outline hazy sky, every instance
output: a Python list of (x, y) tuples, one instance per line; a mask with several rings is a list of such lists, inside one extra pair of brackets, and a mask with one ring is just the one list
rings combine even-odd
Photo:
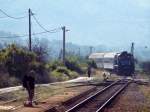
[[(150, 43), (150, 0), (0, 0), (0, 8), (6, 12), (10, 15), (19, 17), (20, 16), (28, 15), (28, 8), (32, 8), (32, 11), (43, 26), (47, 29), (51, 29), (63, 26), (64, 25), (70, 30), (67, 34), (67, 41), (79, 44), (88, 45), (97, 45), (101, 44), (110, 45), (128, 45), (132, 42), (135, 42), (137, 44), (141, 44), (141, 43), (146, 45)], [(15, 20), (8, 18), (0, 18), (0, 30), (20, 34), (28, 33), (28, 18), (20, 20)], [(36, 37), (46, 37), (52, 39), (62, 39), (62, 31), (55, 34), (47, 34), (40, 36)], [(44, 31), (36, 24), (33, 19), (32, 27), (34, 32), (39, 32)], [(4, 16), (0, 11), (0, 17)]]

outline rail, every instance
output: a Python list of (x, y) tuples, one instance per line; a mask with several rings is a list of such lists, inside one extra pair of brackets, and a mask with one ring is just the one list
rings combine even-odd
[(103, 89), (97, 92), (91, 96), (80, 102), (71, 108), (64, 112), (70, 112), (74, 111), (78, 108), (83, 105), (90, 100), (102, 93), (116, 84), (122, 80), (117, 80), (119, 81), (116, 81)]

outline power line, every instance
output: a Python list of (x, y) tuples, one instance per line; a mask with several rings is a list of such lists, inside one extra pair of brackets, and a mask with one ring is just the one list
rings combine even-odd
[(45, 31), (50, 33), (57, 32), (58, 32), (58, 30), (62, 29), (60, 28), (62, 27), (51, 30), (48, 30), (45, 28), (43, 26), (34, 15), (32, 15), (35, 21), (39, 26), (40, 27)]
[[(32, 15), (35, 21), (44, 31), (43, 32), (33, 33), (30, 35), (39, 35), (47, 33), (56, 33), (62, 28), (60, 27), (50, 30), (47, 30), (47, 29), (42, 26), (44, 25), (41, 25), (41, 24), (37, 19), (31, 11), (31, 17)], [(22, 19), (27, 17), (28, 16), (17, 17), (11, 16), (1, 9), (0, 8), (0, 12), (1, 12), (7, 17), (0, 17), (1, 18), (7, 18), (8, 17), (14, 19)], [(23, 35), (18, 36), (20, 35), (16, 36), (18, 35), (6, 36), (0, 36), (0, 38), (10, 38), (11, 37), (12, 38), (25, 37), (29, 36), (29, 34), (21, 34)]]
[(34, 15), (32, 15), (37, 24), (45, 31), (46, 31), (48, 30), (44, 28), (36, 18)]
[[(12, 36), (14, 35), (10, 36), (0, 36), (0, 38), (12, 38), (25, 37), (30, 36), (27, 34), (22, 34), (24, 35), (19, 35), (21, 36), (17, 35), (19, 36), (16, 35)], [(32, 33), (31, 35), (41, 35), (49, 32), (45, 31), (43, 32)], [(57, 33), (55, 32), (50, 32), (53, 33)]]
[[(13, 19), (22, 19), (27, 17), (28, 16), (16, 17), (12, 16), (8, 14), (4, 11), (1, 9), (0, 8), (0, 12), (1, 12), (6, 16)], [(3, 16), (2, 18), (4, 18)]]
[(0, 18), (9, 18), (5, 16), (1, 17)]

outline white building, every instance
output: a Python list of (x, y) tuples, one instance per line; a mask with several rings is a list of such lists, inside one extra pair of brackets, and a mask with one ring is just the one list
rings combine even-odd
[(117, 57), (119, 54), (120, 53), (113, 52), (109, 52), (107, 53), (92, 53), (89, 57), (89, 59), (94, 60), (96, 63), (98, 68), (110, 69), (114, 69), (114, 62), (116, 61)]

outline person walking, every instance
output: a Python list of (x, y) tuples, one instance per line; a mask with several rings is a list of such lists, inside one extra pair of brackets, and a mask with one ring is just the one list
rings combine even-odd
[(89, 78), (90, 76), (91, 78), (91, 66), (88, 66), (87, 73)]
[(30, 70), (29, 73), (26, 74), (23, 79), (23, 87), (26, 88), (26, 89), (28, 93), (28, 101), (24, 103), (26, 104), (23, 105), (27, 106), (31, 107), (30, 106), (32, 107), (33, 106), (32, 102), (33, 103), (34, 94), (35, 84), (35, 71), (34, 70)]

